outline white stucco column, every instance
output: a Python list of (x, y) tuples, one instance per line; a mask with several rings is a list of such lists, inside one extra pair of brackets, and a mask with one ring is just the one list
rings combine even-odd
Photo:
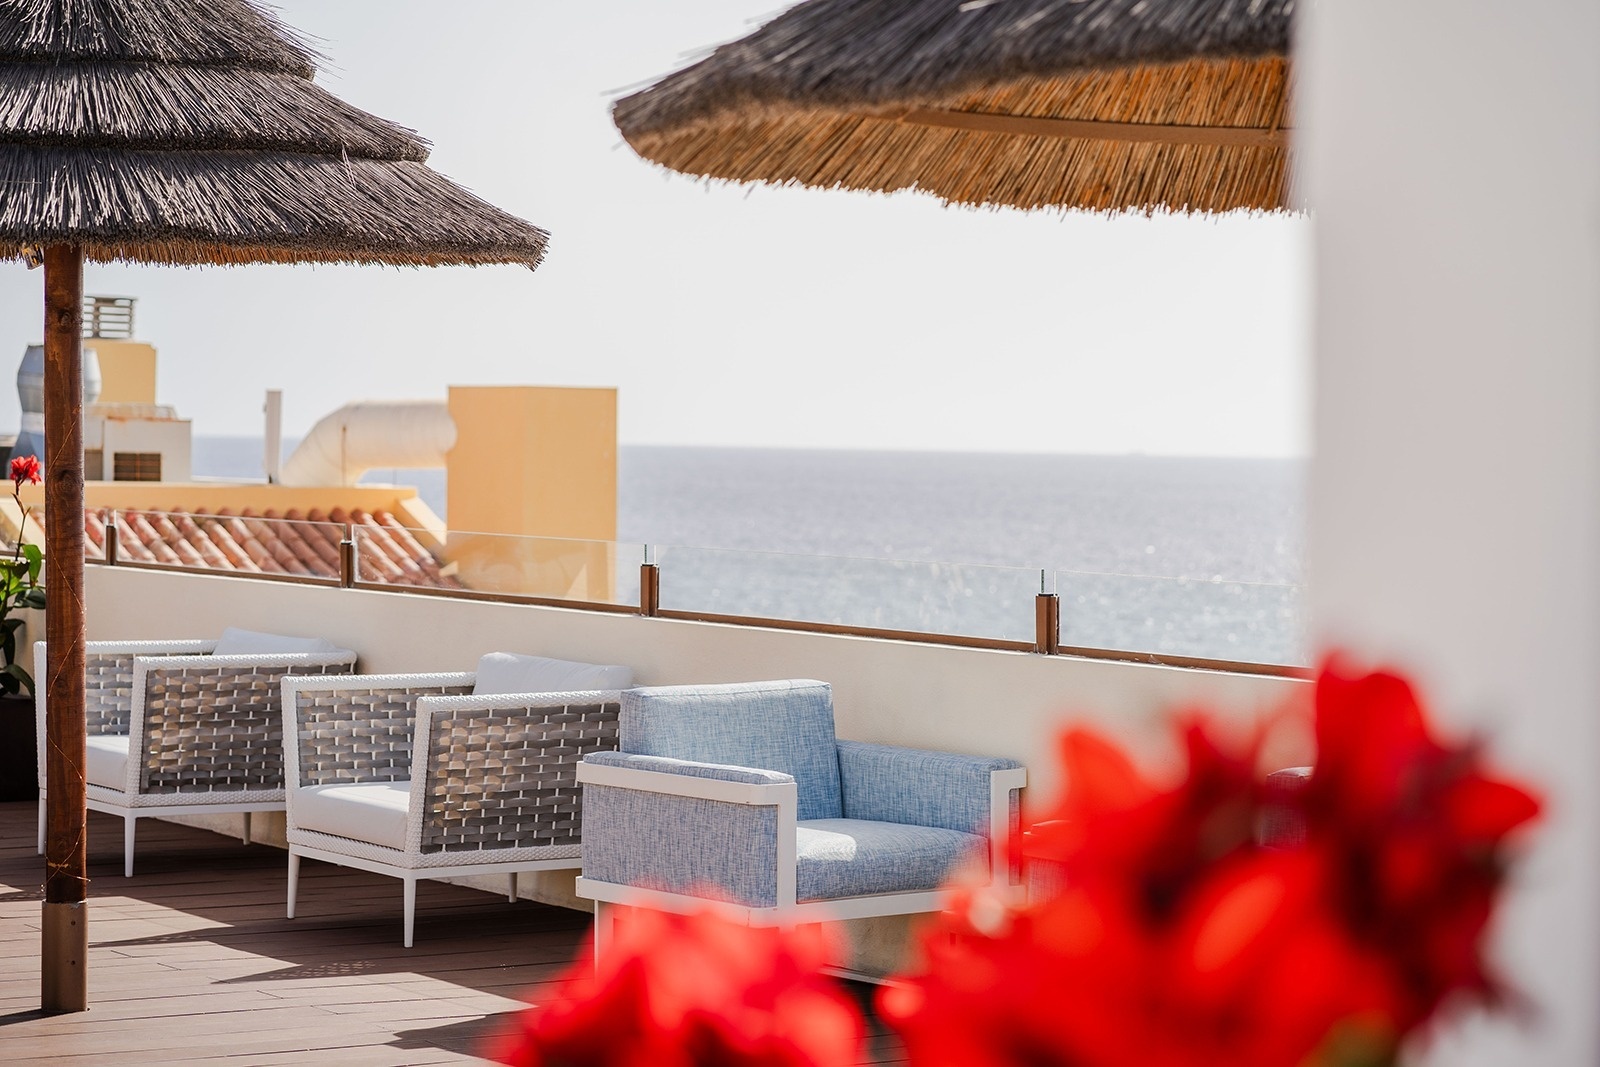
[(1546, 791), (1550, 814), (1503, 915), (1495, 950), (1510, 980), (1535, 1001), (1542, 1015), (1530, 1025), (1480, 1019), (1454, 1028), (1428, 1061), (1458, 1067), (1571, 1067), (1600, 1063), (1600, 376), (1600, 4), (1593, 0), (1405, 0), (1323, 0), (1301, 11), (1302, 172), (1316, 228), (1315, 420), (1309, 569), (1314, 633), (1413, 669), (1451, 727), (1488, 732), (1495, 763), (1534, 778)]

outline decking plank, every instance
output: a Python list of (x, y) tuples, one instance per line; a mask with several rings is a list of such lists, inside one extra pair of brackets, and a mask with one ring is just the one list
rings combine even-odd
[[(393, 879), (309, 861), (303, 867), (298, 918), (285, 919), (286, 865), (282, 851), (158, 820), (140, 820), (134, 878), (122, 878), (120, 819), (90, 813), (90, 1012), (49, 1018), (38, 1013), (41, 857), (35, 852), (36, 810), (30, 804), (0, 804), (0, 1061), (9, 1067), (186, 1064), (258, 1065), (359, 1064), (368, 1067), (481, 1063), (486, 1041), (509, 1025), (519, 1005), (554, 993), (556, 980), (588, 937), (585, 915), (433, 881), (419, 884), (416, 948), (401, 947), (401, 885)], [(904, 1063), (899, 1046), (876, 1027), (861, 1064)]]

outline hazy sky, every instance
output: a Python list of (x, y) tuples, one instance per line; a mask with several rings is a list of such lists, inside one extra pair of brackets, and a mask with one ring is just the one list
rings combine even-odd
[[(329, 59), (320, 82), (352, 103), (416, 129), (435, 143), (432, 165), (486, 198), (552, 231), (551, 252), (542, 268), (418, 269), (275, 267), (185, 269), (90, 266), (87, 291), (139, 297), (139, 335), (161, 349), (160, 399), (194, 420), (197, 434), (259, 433), (264, 390), (284, 389), (286, 431), (296, 434), (347, 399), (442, 396), (449, 383), (619, 386), (621, 438), (631, 443), (1292, 456), (1306, 451), (1309, 223), (1295, 218), (1107, 218), (946, 209), (930, 198), (770, 188), (710, 187), (639, 161), (609, 123), (609, 100), (620, 90), (655, 79), (707, 46), (741, 35), (778, 6), (773, 0), (603, 0), (585, 3), (508, 0), (283, 0), (284, 19), (317, 39)], [(0, 264), (0, 378), (40, 335), (42, 273)], [(16, 396), (0, 389), (0, 432), (16, 429)]]

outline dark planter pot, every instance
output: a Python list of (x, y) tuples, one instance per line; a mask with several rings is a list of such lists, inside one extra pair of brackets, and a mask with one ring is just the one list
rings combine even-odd
[(34, 698), (24, 696), (0, 695), (0, 801), (14, 801), (37, 800), (37, 746)]

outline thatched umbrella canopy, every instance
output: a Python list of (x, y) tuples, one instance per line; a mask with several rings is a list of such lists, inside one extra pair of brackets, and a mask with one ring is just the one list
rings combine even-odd
[(0, 9), (0, 239), (13, 246), (79, 243), (88, 259), (183, 264), (313, 261), (406, 264), (539, 263), (548, 234), (492, 206), (425, 166), (429, 148), (414, 132), (350, 106), (314, 84), (315, 54), (273, 16), (244, 0), (15, 0)]
[(81, 1010), (87, 1006), (84, 741), (83, 496), (81, 404), (82, 260), (185, 264), (317, 261), (402, 264), (540, 263), (548, 234), (480, 199), (426, 167), (428, 148), (413, 132), (347, 105), (313, 84), (317, 58), (302, 40), (249, 0), (8, 0), (0, 5), (0, 256), (17, 253), (45, 266), (45, 403), (46, 551), (49, 563), (47, 761), (48, 819), (44, 916), (43, 1004), (46, 1011)]
[(614, 105), (615, 123), (639, 155), (687, 174), (708, 178), (881, 191), (917, 188), (955, 204), (1148, 212), (1167, 209), (1202, 213), (1288, 209), (1289, 27), (1296, 0), (805, 0), (752, 33)]

